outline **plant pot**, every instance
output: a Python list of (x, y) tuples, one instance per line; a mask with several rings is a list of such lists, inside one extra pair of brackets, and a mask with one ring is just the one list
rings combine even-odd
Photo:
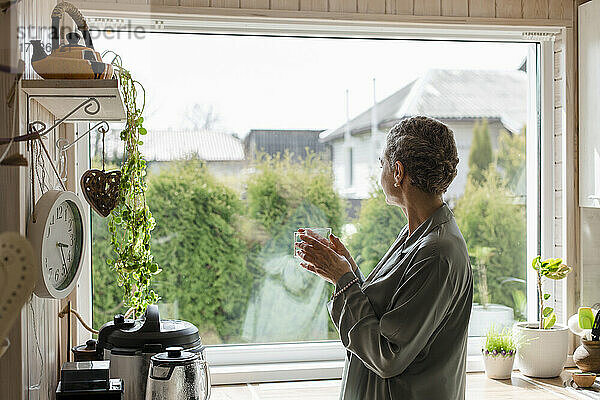
[(573, 359), (575, 363), (580, 370), (584, 372), (589, 372), (600, 373), (600, 341), (590, 341), (583, 339), (581, 339), (582, 344), (576, 349), (573, 355)]
[(550, 329), (538, 329), (539, 323), (522, 322), (524, 323), (517, 323), (514, 327), (514, 332), (517, 337), (520, 344), (517, 354), (517, 366), (524, 375), (532, 377), (545, 378), (555, 377), (559, 376), (562, 371), (567, 358), (568, 346), (568, 328), (563, 325), (557, 324)]
[(484, 360), (485, 372), (487, 377), (493, 379), (510, 379), (511, 377), (515, 357), (514, 353), (504, 355), (500, 354), (494, 355), (490, 353), (486, 354), (484, 350), (482, 354)]

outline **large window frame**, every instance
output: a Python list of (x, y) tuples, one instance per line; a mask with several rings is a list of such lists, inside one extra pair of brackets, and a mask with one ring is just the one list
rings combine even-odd
[[(141, 26), (150, 32), (224, 33), (242, 35), (266, 35), (314, 37), (339, 37), (393, 39), (452, 40), (492, 42), (522, 42), (531, 43), (528, 59), (528, 71), (530, 87), (528, 103), (528, 127), (535, 127), (536, 135), (527, 134), (527, 256), (528, 261), (538, 254), (552, 255), (553, 231), (544, 221), (553, 221), (554, 213), (553, 129), (554, 125), (553, 37), (561, 33), (560, 27), (435, 25), (427, 26), (405, 23), (352, 21), (292, 21), (282, 18), (242, 17), (221, 18), (203, 15), (194, 17), (170, 15), (160, 16), (141, 12), (129, 14), (131, 26)], [(240, 344), (206, 346), (214, 384), (225, 384), (293, 380), (341, 378), (345, 350), (340, 341), (316, 341), (311, 342), (250, 345)], [(537, 298), (534, 270), (527, 268), (527, 320), (537, 320)], [(123, 18), (115, 11), (85, 10), (92, 27), (102, 28), (111, 23), (111, 18)], [(483, 366), (479, 355), (482, 338), (469, 338), (468, 371), (481, 371)], [(91, 310), (92, 297), (90, 281), (81, 283), (78, 292), (79, 301)], [(89, 149), (81, 146), (78, 160), (89, 159)], [(91, 270), (91, 261), (88, 256), (88, 270)], [(80, 337), (86, 338), (83, 330)]]

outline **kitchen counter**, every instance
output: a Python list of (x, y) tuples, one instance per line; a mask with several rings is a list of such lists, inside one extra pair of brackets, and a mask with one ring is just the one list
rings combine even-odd
[[(563, 382), (569, 379), (572, 372), (578, 370), (572, 369), (564, 371), (560, 378), (540, 379), (526, 377), (515, 370), (511, 380), (494, 380), (486, 378), (484, 373), (468, 373), (466, 400), (506, 400), (510, 399), (521, 400), (582, 399), (600, 399), (600, 393), (589, 390), (583, 390), (567, 389), (563, 387)], [(223, 386), (214, 386), (210, 400), (254, 400), (275, 399), (298, 400), (338, 400), (341, 380), (324, 380), (318, 381), (286, 382)]]

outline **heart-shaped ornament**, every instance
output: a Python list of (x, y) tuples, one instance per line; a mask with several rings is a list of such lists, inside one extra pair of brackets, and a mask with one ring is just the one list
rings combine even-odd
[(81, 178), (81, 186), (85, 199), (96, 212), (103, 217), (107, 217), (116, 206), (118, 202), (120, 177), (121, 177), (121, 171), (111, 171), (107, 172), (94, 169), (85, 172)]

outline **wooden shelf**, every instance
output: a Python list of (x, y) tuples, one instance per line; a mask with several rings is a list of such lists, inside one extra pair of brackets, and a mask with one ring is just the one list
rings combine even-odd
[[(50, 112), (58, 119), (62, 118), (87, 99), (92, 97), (97, 99), (101, 105), (98, 113), (89, 116), (82, 108), (65, 120), (68, 121), (98, 121), (117, 122), (125, 120), (125, 111), (117, 80), (112, 79), (102, 80), (47, 80), (22, 80), (22, 90)], [(92, 104), (89, 109), (95, 110), (96, 106)]]

